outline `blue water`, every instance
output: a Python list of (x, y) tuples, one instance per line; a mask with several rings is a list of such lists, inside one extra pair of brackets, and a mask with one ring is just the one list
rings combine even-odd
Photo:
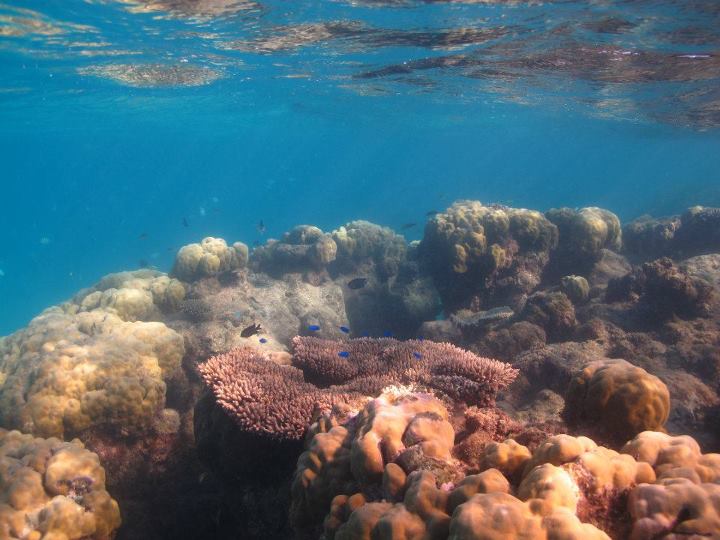
[[(0, 7), (0, 336), (17, 329), (45, 307), (63, 300), (107, 273), (147, 264), (167, 271), (179, 246), (212, 235), (250, 243), (278, 235), (298, 223), (311, 223), (329, 230), (358, 217), (399, 229), (405, 222), (419, 223), (405, 237), (419, 240), (427, 211), (444, 209), (459, 197), (544, 210), (554, 206), (604, 206), (626, 221), (644, 213), (668, 215), (694, 204), (720, 205), (720, 12), (716, 1), (497, 2), (493, 3), (294, 1), (232, 4), (228, 1), (157, 0), (149, 2), (11, 0)], [(255, 228), (261, 219), (268, 229), (262, 237)]]

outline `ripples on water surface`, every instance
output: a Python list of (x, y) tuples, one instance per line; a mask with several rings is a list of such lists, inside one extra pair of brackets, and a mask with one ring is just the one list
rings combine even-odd
[[(63, 95), (74, 103), (86, 105), (100, 96), (111, 99), (119, 94), (110, 83), (142, 88), (167, 88), (219, 85), (224, 93), (247, 95), (247, 86), (279, 88), (295, 92), (305, 91), (372, 96), (387, 94), (430, 94), (434, 100), (483, 100), (579, 107), (591, 114), (667, 122), (706, 129), (720, 124), (720, 55), (720, 4), (713, 1), (602, 1), (586, 2), (482, 1), (452, 2), (424, 1), (285, 2), (161, 0), (92, 0), (69, 2), (32, 2), (0, 5), (0, 30), (4, 68), (1, 77), (3, 102), (18, 106), (38, 92)], [(62, 81), (48, 86), (43, 77), (60, 77)], [(273, 85), (278, 78), (296, 81), (290, 85)]]
[[(404, 222), (420, 223), (405, 236), (419, 239), (427, 210), (445, 208), (458, 197), (543, 209), (553, 206), (605, 205), (627, 220), (645, 212), (671, 213), (693, 204), (720, 205), (720, 4), (715, 0), (651, 1), (429, 1), (33, 0), (0, 2), (0, 141), (4, 195), (0, 208), (0, 297), (7, 308), (0, 316), (0, 335), (18, 327), (39, 310), (96, 281), (103, 274), (143, 263), (167, 269), (177, 247), (211, 234), (253, 243), (307, 221), (329, 229), (359, 217), (399, 229)], [(268, 235), (259, 238), (255, 226), (263, 218)]]

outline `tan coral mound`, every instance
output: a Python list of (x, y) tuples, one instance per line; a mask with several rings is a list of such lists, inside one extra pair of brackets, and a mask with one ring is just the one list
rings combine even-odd
[(213, 276), (224, 272), (246, 267), (248, 260), (248, 248), (244, 243), (237, 242), (230, 246), (221, 238), (206, 237), (199, 243), (195, 243), (184, 246), (178, 251), (172, 271), (172, 275), (183, 281), (191, 282), (201, 278)]
[(181, 336), (160, 322), (124, 322), (117, 315), (99, 310), (70, 315), (57, 308), (52, 308), (35, 318), (26, 328), (0, 341), (0, 422), (2, 426), (41, 436), (72, 437), (93, 428), (110, 430), (117, 435), (129, 435), (142, 433), (148, 430), (165, 405), (166, 382), (179, 370), (184, 351), (184, 344)]
[(62, 305), (63, 309), (72, 314), (82, 311), (99, 310), (114, 314), (126, 321), (146, 321), (161, 320), (163, 313), (175, 311), (185, 296), (185, 289), (181, 282), (160, 272), (149, 270), (140, 270), (136, 271), (115, 273), (105, 276), (93, 287), (79, 292), (71, 301)]
[(55, 438), (41, 439), (15, 431), (0, 430), (0, 538), (5, 539), (19, 538), (31, 540), (110, 540), (120, 525), (120, 514), (118, 506), (105, 489), (105, 473), (96, 454), (87, 451), (79, 441), (63, 442)]
[(645, 430), (660, 430), (668, 419), (670, 404), (669, 391), (663, 382), (643, 369), (623, 360), (616, 359), (591, 362), (572, 379), (566, 394), (565, 419), (572, 425), (589, 425), (602, 429), (605, 435), (616, 440), (626, 440)]
[(628, 508), (633, 520), (631, 539), (636, 540), (649, 540), (657, 538), (720, 538), (720, 454), (703, 454), (695, 440), (687, 436), (672, 436), (657, 432), (643, 432), (625, 445), (621, 450), (653, 466), (658, 478), (657, 483), (642, 483), (630, 492)]
[(321, 520), (328, 511), (330, 503), (336, 495), (351, 495), (356, 491), (383, 484), (390, 493), (398, 494), (405, 482), (406, 471), (419, 470), (433, 470), (437, 476), (447, 475), (450, 480), (456, 476), (455, 463), (450, 454), (454, 439), (454, 431), (448, 420), (448, 413), (440, 401), (427, 394), (416, 394), (398, 387), (370, 401), (354, 419), (350, 428), (338, 425), (331, 427), (327, 433), (320, 432), (314, 436), (307, 451), (299, 458), (292, 486), (293, 501), (290, 518), (297, 529), (303, 529)]

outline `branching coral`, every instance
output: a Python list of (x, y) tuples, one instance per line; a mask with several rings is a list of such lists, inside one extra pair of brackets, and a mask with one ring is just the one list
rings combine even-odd
[(359, 399), (359, 395), (332, 389), (320, 389), (304, 381), (302, 370), (288, 366), (280, 366), (272, 362), (266, 354), (253, 348), (239, 347), (225, 354), (219, 355), (198, 366), (201, 376), (214, 395), (217, 402), (238, 424), (244, 431), (279, 439), (300, 439), (310, 424), (315, 410), (329, 411), (333, 405)]
[(473, 405), (489, 405), (494, 402), (495, 394), (513, 381), (518, 372), (508, 364), (479, 356), (449, 344), (418, 340), (399, 341), (391, 338), (362, 338), (345, 341), (333, 341), (310, 337), (298, 337), (293, 338), (293, 364), (304, 372), (307, 380), (320, 386), (351, 383), (357, 390), (367, 394), (376, 394), (389, 384), (416, 384), (439, 391), (458, 401)]
[(0, 538), (76, 540), (110, 540), (120, 525), (120, 514), (118, 506), (105, 489), (105, 473), (96, 454), (87, 451), (79, 441), (63, 442), (55, 438), (41, 439), (15, 431), (0, 430), (0, 529)]

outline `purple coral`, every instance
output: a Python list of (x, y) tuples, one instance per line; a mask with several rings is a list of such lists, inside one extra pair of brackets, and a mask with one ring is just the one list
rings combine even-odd
[(332, 389), (320, 389), (304, 381), (302, 371), (296, 368), (277, 365), (271, 361), (265, 353), (246, 347), (241, 347), (211, 358), (198, 366), (198, 370), (205, 383), (211, 390), (217, 402), (237, 423), (243, 431), (277, 439), (296, 440), (302, 438), (316, 409), (329, 410), (337, 403), (351, 401), (355, 396)]
[[(313, 337), (296, 336), (293, 340), (293, 365), (301, 369), (305, 375), (305, 379), (321, 387), (343, 384), (349, 385), (354, 390), (369, 394), (381, 390), (383, 386), (390, 384), (418, 384), (441, 392), (456, 400), (472, 405), (488, 406), (493, 404), (497, 392), (512, 383), (518, 372), (508, 364), (495, 360), (478, 356), (450, 344), (416, 340), (400, 341), (390, 338), (362, 338), (339, 342)], [(347, 356), (338, 356), (340, 351), (348, 351)]]
[[(265, 352), (243, 346), (214, 357), (198, 366), (199, 373), (219, 404), (236, 422), (243, 431), (276, 439), (297, 440), (302, 437), (317, 411), (328, 411), (337, 405), (359, 403), (367, 396), (376, 396), (387, 386), (395, 384), (415, 384), (441, 392), (453, 399), (472, 405), (486, 406), (493, 403), (496, 393), (515, 379), (517, 371), (508, 364), (478, 356), (448, 344), (414, 340), (404, 342), (389, 338), (376, 339), (368, 338), (340, 341), (298, 336), (294, 338), (294, 367), (276, 365)], [(348, 352), (347, 356), (340, 356), (339, 352)]]

